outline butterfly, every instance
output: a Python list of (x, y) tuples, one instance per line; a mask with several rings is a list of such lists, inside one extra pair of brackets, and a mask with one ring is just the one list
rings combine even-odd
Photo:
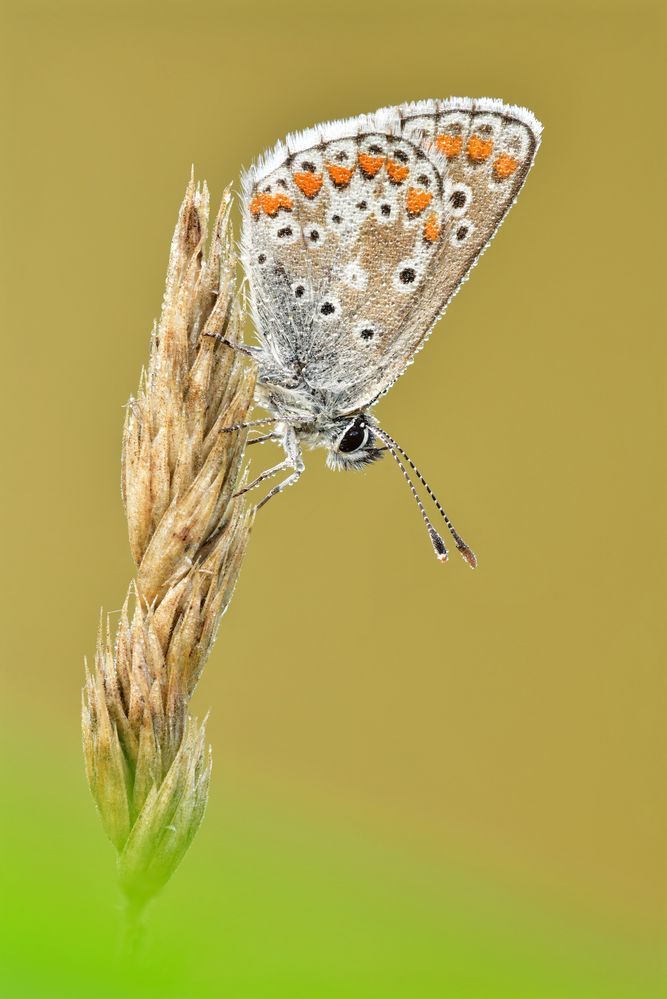
[(251, 442), (279, 441), (286, 458), (254, 479), (243, 492), (282, 472), (287, 476), (270, 490), (258, 506), (297, 481), (304, 469), (302, 446), (326, 448), (328, 465), (335, 469), (361, 469), (389, 452), (401, 469), (418, 504), (438, 559), (447, 560), (446, 544), (428, 516), (412, 477), (423, 485), (443, 518), (458, 550), (473, 568), (476, 557), (454, 528), (431, 488), (404, 450), (379, 424), (371, 409), (411, 363), (512, 206), (533, 163), (543, 129), (531, 111), (493, 99), (454, 98), (411, 103), (321, 125), (289, 136), (261, 157), (242, 177), (243, 221), (240, 249), (259, 346), (240, 348), (254, 357), (258, 367), (256, 402), (270, 413), (276, 428)]

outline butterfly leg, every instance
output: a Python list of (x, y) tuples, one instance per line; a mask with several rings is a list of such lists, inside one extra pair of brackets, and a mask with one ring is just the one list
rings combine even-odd
[(282, 438), (282, 445), (285, 451), (286, 457), (282, 465), (284, 470), (291, 469), (291, 474), (271, 489), (256, 506), (256, 511), (264, 506), (269, 500), (297, 482), (305, 468), (300, 445), (293, 429), (288, 426)]
[(294, 431), (289, 427), (282, 433), (275, 433), (264, 435), (251, 443), (262, 442), (266, 440), (279, 440), (285, 452), (285, 457), (283, 461), (265, 471), (235, 495), (241, 495), (253, 489), (264, 481), (283, 471), (291, 471), (288, 477), (270, 490), (254, 509), (258, 510), (266, 504), (268, 500), (296, 482), (305, 469), (301, 449)]
[(273, 497), (283, 491), (288, 487), (294, 485), (300, 477), (303, 471), (303, 465), (298, 467), (285, 479), (272, 488), (260, 502), (256, 506), (256, 510), (260, 509)]
[(255, 444), (263, 443), (271, 441), (276, 441), (281, 439), (279, 434), (276, 432), (269, 432), (246, 442), (248, 446)]
[(284, 459), (283, 461), (264, 471), (251, 482), (233, 495), (238, 497), (254, 489), (267, 479), (271, 478), (282, 471), (286, 471), (292, 467), (288, 459)]
[[(276, 418), (272, 416), (255, 420), (239, 422), (219, 429), (221, 433), (226, 433), (253, 428), (269, 423), (276, 423)], [(267, 439), (273, 435), (269, 434), (255, 440), (259, 441)], [(276, 438), (279, 439), (280, 435), (276, 433)], [(250, 441), (246, 443), (253, 443), (256, 441)]]
[(214, 339), (218, 342), (238, 352), (258, 360), (262, 352), (257, 348), (240, 343), (234, 343), (219, 333), (205, 331), (201, 336)]

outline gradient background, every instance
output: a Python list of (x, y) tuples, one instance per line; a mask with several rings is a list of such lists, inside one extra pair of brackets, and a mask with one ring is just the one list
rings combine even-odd
[[(2, 993), (8, 996), (228, 996), (232, 999), (359, 999), (648, 997), (658, 993), (665, 878), (663, 633), (664, 389), (663, 265), (658, 249), (664, 107), (658, 104), (664, 33), (657, 3), (364, 3), (230, 3), (24, 1), (4, 6), (3, 281), (5, 288), (2, 605), (6, 614), (3, 749), (4, 927), (0, 927)], [(210, 810), (188, 857), (151, 912), (143, 962), (131, 968), (120, 958), (113, 850), (104, 837), (85, 784), (78, 738), (82, 657), (93, 650), (99, 607), (119, 608), (131, 573), (118, 481), (123, 404), (135, 389), (161, 299), (169, 240), (192, 162), (217, 198), (246, 162), (289, 130), (407, 99), (487, 94), (531, 107), (545, 124), (544, 146), (516, 208), (417, 363), (378, 408), (384, 424), (423, 467), (481, 561), (475, 574), (458, 559), (437, 565), (408, 491), (389, 460), (359, 475), (332, 475), (314, 453), (302, 483), (260, 515), (238, 589), (196, 698), (196, 711), (210, 709), (215, 764)]]

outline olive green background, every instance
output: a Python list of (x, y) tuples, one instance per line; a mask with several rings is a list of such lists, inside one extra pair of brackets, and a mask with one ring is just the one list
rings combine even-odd
[[(664, 35), (658, 3), (375, 2), (246, 3), (30, 2), (4, 4), (2, 32), (4, 371), (2, 602), (5, 663), (3, 741), (4, 927), (0, 928), (2, 994), (9, 996), (204, 996), (362, 999), (647, 997), (657, 994), (665, 897), (662, 641), (664, 567), (664, 278), (657, 237), (662, 208), (664, 109), (658, 102)], [(161, 296), (170, 235), (192, 162), (217, 197), (256, 154), (292, 129), (406, 100), (464, 94), (496, 96), (532, 108), (545, 125), (543, 146), (519, 202), (417, 362), (378, 407), (378, 416), (423, 468), (480, 560), (474, 574), (457, 557), (438, 565), (401, 477), (389, 460), (356, 476), (331, 474), (313, 452), (301, 483), (262, 512), (230, 611), (196, 697), (196, 711), (207, 712), (215, 765), (209, 813), (188, 857), (151, 912), (143, 957), (132, 967), (119, 956), (113, 849), (104, 839), (83, 778), (78, 729), (83, 656), (92, 652), (99, 608), (118, 609), (131, 573), (118, 482), (123, 405), (136, 386)]]

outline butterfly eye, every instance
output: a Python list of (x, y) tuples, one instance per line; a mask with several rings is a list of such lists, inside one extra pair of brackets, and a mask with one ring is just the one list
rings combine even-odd
[(370, 436), (370, 431), (364, 419), (359, 416), (347, 429), (338, 444), (338, 451), (344, 453), (353, 453), (363, 448), (367, 443)]

